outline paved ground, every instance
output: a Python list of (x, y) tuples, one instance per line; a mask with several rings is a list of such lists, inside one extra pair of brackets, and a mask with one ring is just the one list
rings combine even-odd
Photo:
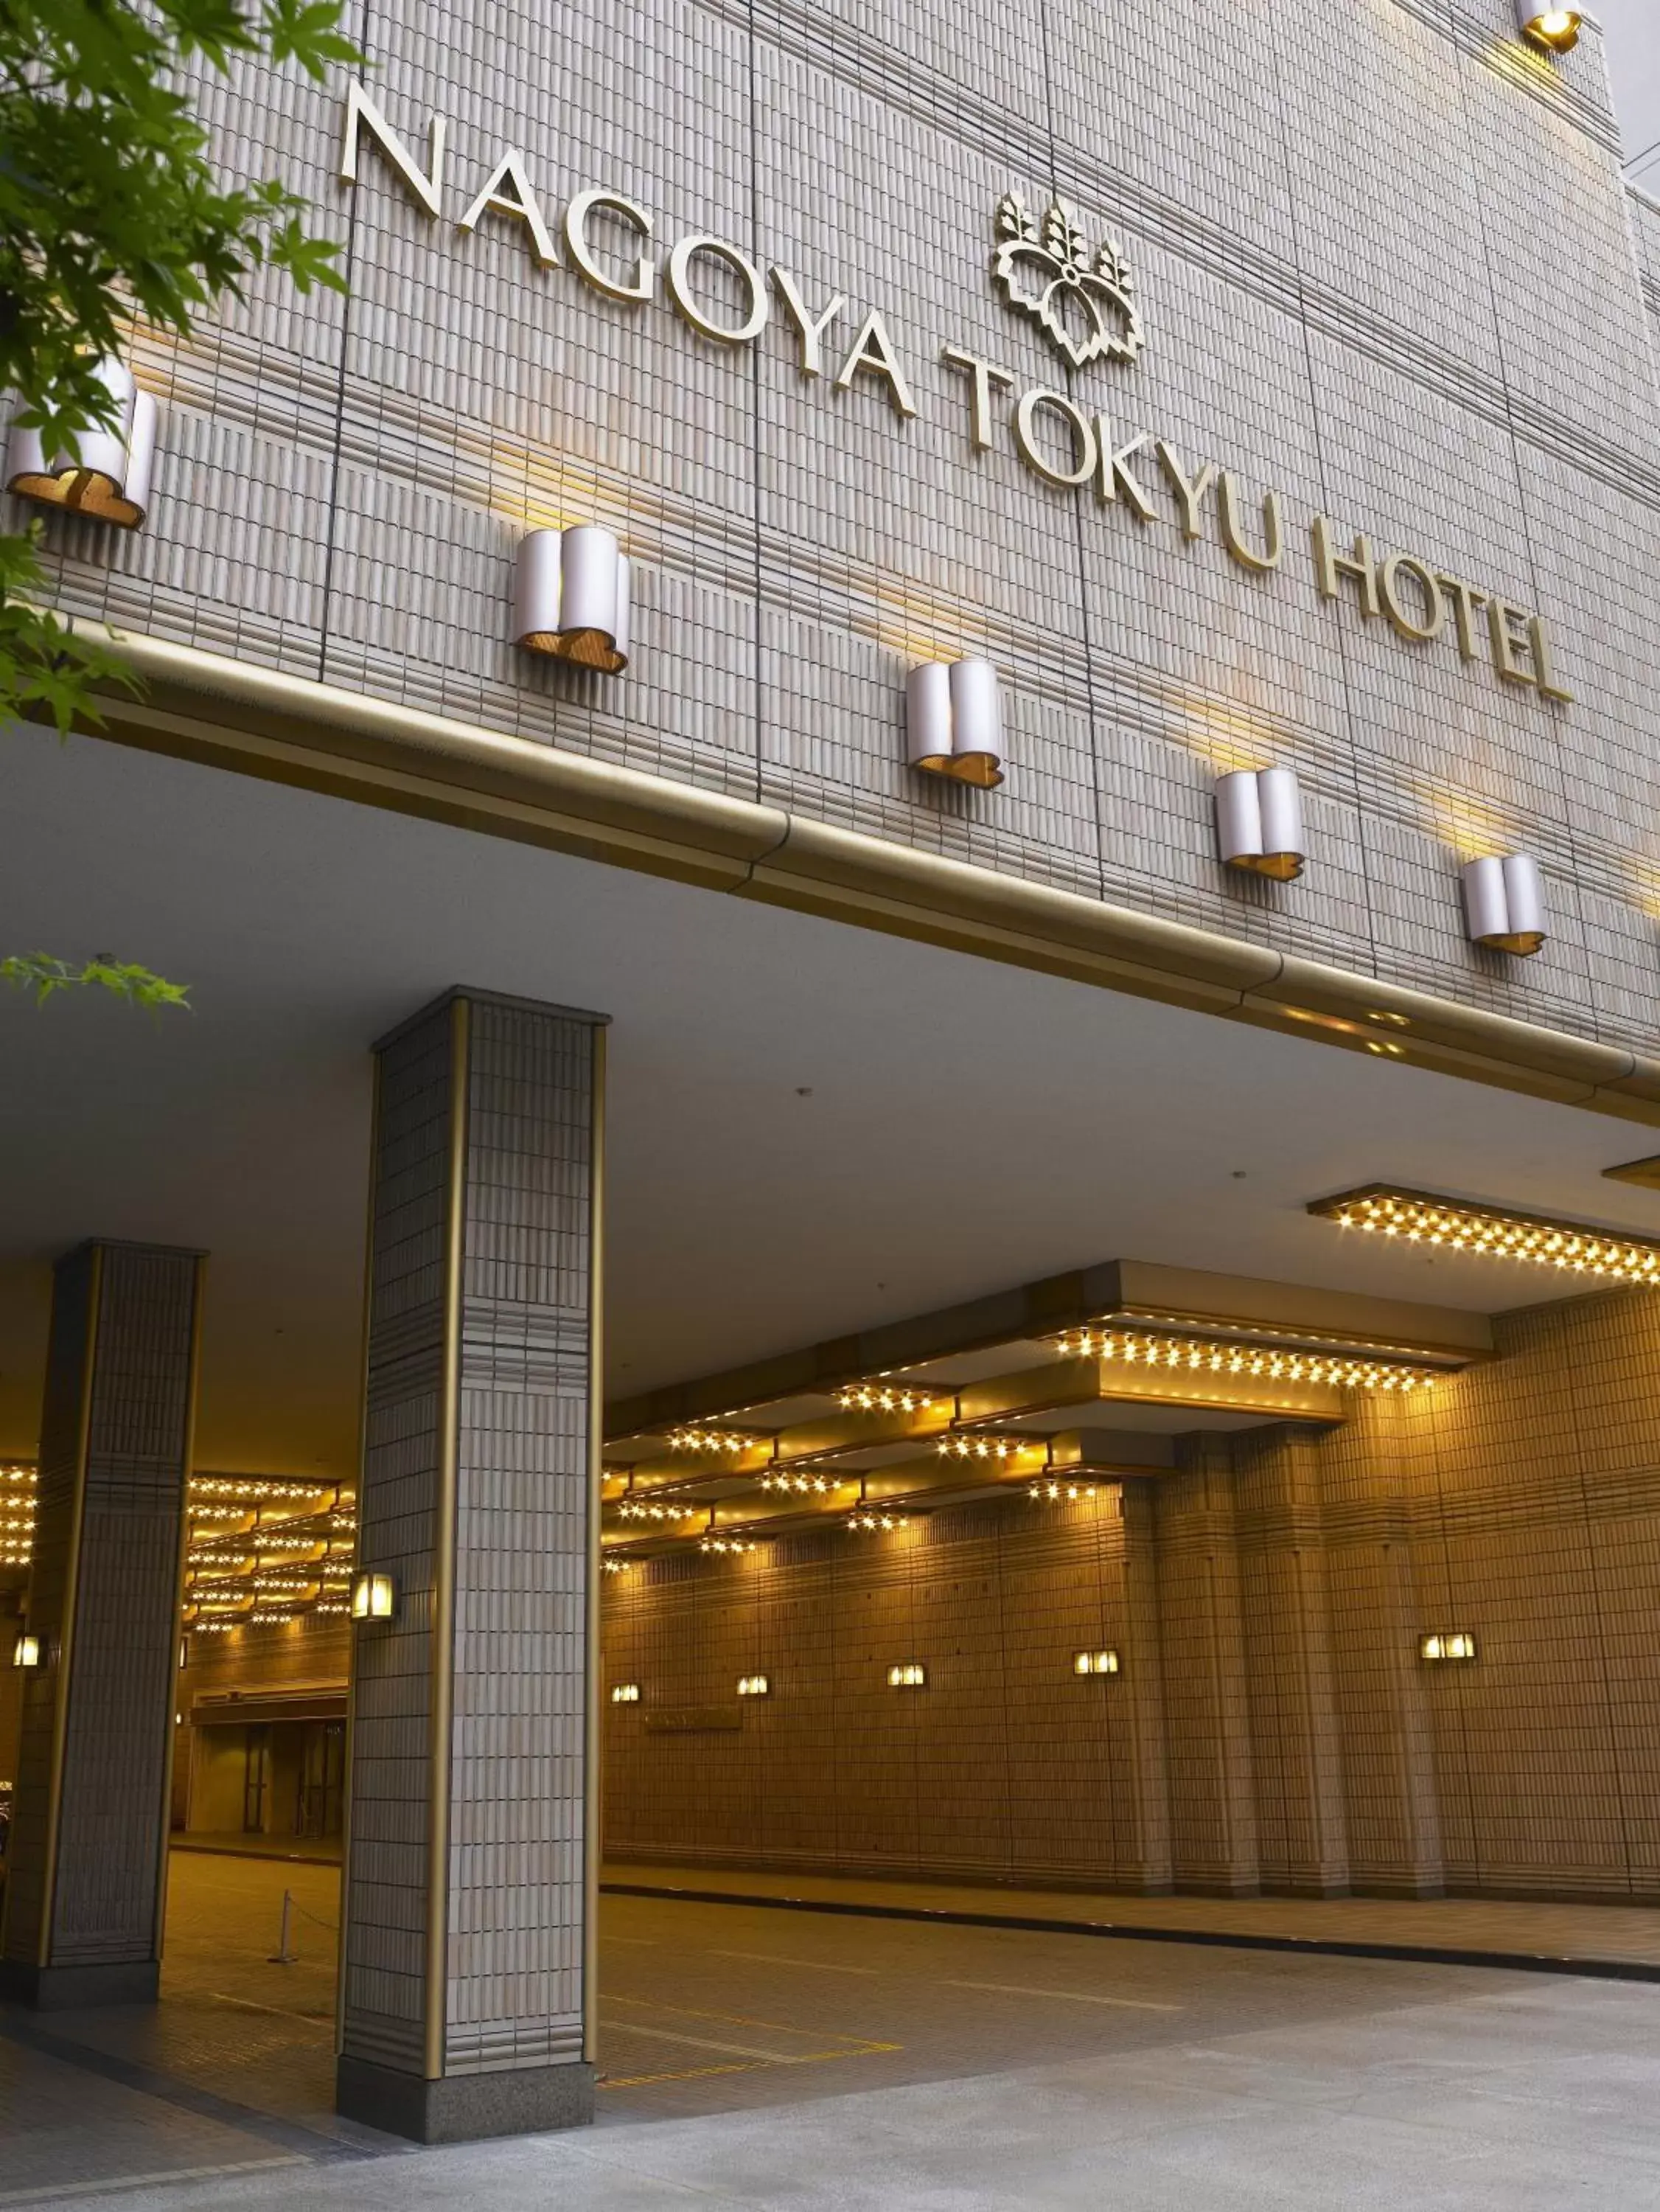
[[(1024, 2207), (1294, 2212), (1530, 2212), (1596, 2203), (1599, 2212), (1660, 2212), (1660, 1988), (1479, 1969), (1182, 1947), (619, 1898), (605, 1901), (603, 2087), (595, 2130), (490, 2146), (420, 2152), (339, 2122), (329, 2111), (334, 1875), (324, 1868), (182, 1855), (173, 1868), (167, 2000), (154, 2012), (0, 2017), (0, 2202), (179, 2208), (499, 2212), (651, 2212), (671, 2207), (1024, 2212)], [(295, 1965), (270, 1965), (285, 1886), (300, 1904)]]
[(609, 1866), (606, 1879), (625, 1885), (801, 1899), (1109, 1923), (1120, 1929), (1158, 1929), (1205, 1935), (1228, 1933), (1300, 1942), (1356, 1943), (1629, 1962), (1660, 1967), (1660, 1909), (1618, 1902), (1586, 1905), (1468, 1899), (1422, 1899), (1149, 1897), (792, 1874), (763, 1874), (651, 1863)]

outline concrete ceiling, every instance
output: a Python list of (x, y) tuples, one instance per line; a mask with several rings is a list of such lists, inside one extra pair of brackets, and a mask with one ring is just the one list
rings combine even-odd
[(1487, 1310), (1560, 1294), (1557, 1278), (1472, 1259), (1365, 1244), (1304, 1213), (1309, 1198), (1378, 1179), (1656, 1231), (1660, 1194), (1600, 1180), (1602, 1168), (1656, 1148), (1645, 1129), (1124, 997), (111, 745), (17, 731), (6, 735), (0, 949), (118, 953), (192, 983), (194, 1013), (148, 1017), (91, 999), (0, 1000), (0, 1454), (33, 1453), (51, 1255), (88, 1234), (172, 1241), (211, 1251), (198, 1462), (245, 1471), (349, 1470), (354, 1455), (371, 1040), (451, 983), (470, 984), (611, 1014), (607, 1383), (624, 1394), (1122, 1255)]

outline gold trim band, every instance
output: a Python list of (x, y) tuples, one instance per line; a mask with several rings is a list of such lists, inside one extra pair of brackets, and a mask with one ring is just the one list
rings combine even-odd
[(441, 1383), (439, 1413), (439, 1463), (433, 1545), (430, 1673), (427, 1908), (426, 1934), (425, 2067), (427, 2080), (441, 2080), (445, 2072), (447, 2018), (449, 1869), (455, 1650), (455, 1596), (463, 1272), (465, 1231), (467, 1145), (470, 1088), (470, 1007), (458, 994), (450, 1005), (450, 1085)]
[(104, 734), (119, 742), (676, 879), (1246, 1023), (1628, 1120), (1660, 1125), (1660, 1060), (1085, 897), (427, 713), (76, 618), (72, 627), (118, 651), (146, 682), (144, 698), (106, 697)]

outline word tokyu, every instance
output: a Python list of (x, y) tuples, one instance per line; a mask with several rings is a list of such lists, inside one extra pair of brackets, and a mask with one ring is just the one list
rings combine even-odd
[[(1214, 532), (1239, 568), (1262, 577), (1284, 567), (1288, 538), (1286, 501), (1274, 489), (1250, 496), (1240, 475), (1212, 463), (1190, 465), (1168, 441), (1142, 432), (1121, 438), (1107, 416), (1087, 411), (1065, 393), (1037, 386), (1016, 392), (1016, 377), (989, 359), (948, 343), (940, 352), (944, 386), (957, 386), (970, 451), (984, 454), (1006, 439), (1021, 464), (1042, 481), (1130, 516), (1138, 526), (1174, 526), (1189, 543)], [(673, 312), (704, 338), (734, 348), (757, 343), (779, 308), (803, 380), (829, 376), (833, 390), (876, 387), (901, 420), (919, 414), (912, 377), (880, 311), (867, 312), (851, 336), (832, 338), (848, 307), (839, 293), (818, 305), (783, 265), (763, 271), (735, 245), (710, 234), (679, 238), (661, 268), (662, 291)], [(1321, 514), (1307, 525), (1314, 588), (1327, 600), (1350, 595), (1365, 617), (1380, 619), (1415, 647), (1449, 638), (1465, 662), (1484, 661), (1501, 680), (1563, 702), (1572, 696), (1558, 678), (1543, 620), (1411, 553), (1383, 550)], [(588, 188), (569, 200), (559, 223), (568, 266), (584, 283), (609, 299), (639, 309), (658, 298), (652, 216), (621, 191)], [(429, 217), (442, 216), (446, 123), (433, 116), (425, 169), (358, 83), (347, 88), (340, 175), (354, 185), (366, 132)], [(552, 228), (520, 154), (504, 152), (457, 223), (465, 234), (492, 216), (519, 225), (535, 264), (543, 270), (562, 265)]]

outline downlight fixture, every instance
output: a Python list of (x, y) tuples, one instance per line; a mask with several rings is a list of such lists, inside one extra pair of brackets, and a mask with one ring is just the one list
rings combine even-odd
[(1581, 11), (1574, 8), (1538, 8), (1531, 4), (1531, 0), (1518, 0), (1518, 19), (1523, 34), (1534, 46), (1557, 55), (1572, 51), (1578, 42), (1583, 21)]

